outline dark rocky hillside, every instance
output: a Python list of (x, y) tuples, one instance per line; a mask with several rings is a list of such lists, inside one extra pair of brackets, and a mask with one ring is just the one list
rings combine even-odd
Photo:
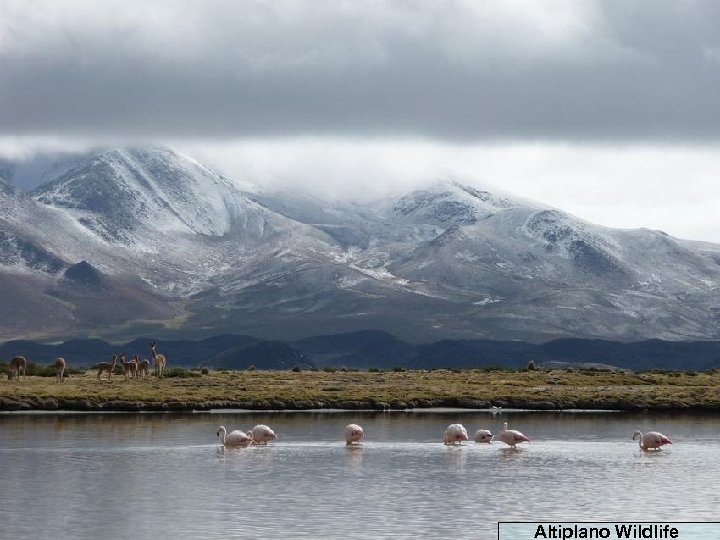
[[(475, 340), (444, 340), (415, 346), (382, 331), (365, 331), (345, 334), (318, 336), (293, 342), (260, 339), (249, 336), (222, 335), (202, 340), (166, 340), (158, 342), (158, 351), (166, 355), (171, 367), (209, 367), (221, 369), (281, 369), (326, 367), (369, 369), (402, 367), (411, 369), (500, 367), (525, 368), (531, 359), (540, 369), (545, 365), (603, 365), (636, 370), (660, 369), (673, 370), (706, 370), (720, 367), (720, 341), (670, 342), (658, 340), (625, 343), (602, 340), (562, 339), (539, 344), (511, 341)], [(108, 359), (113, 352), (125, 352), (129, 357), (137, 353), (142, 358), (150, 358), (150, 337), (121, 344), (112, 344), (97, 339), (69, 341), (54, 345), (25, 341), (10, 341), (0, 346), (0, 360), (5, 361), (18, 353), (39, 364), (49, 364), (58, 356), (62, 356), (73, 366), (87, 366)]]

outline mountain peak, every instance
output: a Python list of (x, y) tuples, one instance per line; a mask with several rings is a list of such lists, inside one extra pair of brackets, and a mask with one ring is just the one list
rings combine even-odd
[(222, 236), (229, 231), (232, 219), (231, 211), (238, 205), (240, 194), (230, 181), (193, 160), (159, 144), (102, 150), (81, 161), (55, 180), (34, 190), (30, 195), (45, 205), (69, 209), (80, 223), (112, 243), (133, 244), (133, 231), (151, 226), (154, 231), (184, 231), (210, 236)]
[(392, 209), (393, 214), (409, 221), (445, 225), (468, 225), (476, 223), (492, 214), (518, 206), (518, 204), (505, 197), (495, 195), (491, 192), (477, 189), (460, 183), (454, 180), (443, 180), (424, 188), (416, 190), (396, 200)]

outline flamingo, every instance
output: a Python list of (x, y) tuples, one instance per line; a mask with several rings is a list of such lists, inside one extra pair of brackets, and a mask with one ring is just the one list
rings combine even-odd
[(443, 435), (443, 444), (448, 445), (461, 444), (462, 441), (466, 441), (469, 439), (467, 431), (463, 425), (459, 423), (455, 423), (448, 426)]
[(356, 424), (348, 424), (345, 429), (345, 438), (346, 446), (352, 445), (354, 443), (359, 443), (364, 437), (364, 432), (362, 427)]
[(530, 442), (530, 440), (523, 434), (519, 431), (515, 430), (508, 430), (507, 427), (508, 426), (507, 422), (504, 422), (503, 427), (498, 436), (499, 440), (505, 443), (514, 448), (516, 447), (516, 444), (523, 442)]
[(660, 450), (660, 447), (667, 444), (672, 444), (672, 441), (666, 436), (661, 433), (654, 431), (643, 433), (639, 431), (635, 431), (633, 435), (633, 441), (637, 438), (641, 449), (646, 451), (653, 450)]
[(272, 429), (266, 425), (262, 424), (255, 426), (251, 431), (253, 439), (253, 444), (266, 444), (271, 441), (275, 440), (277, 437)]
[(245, 433), (239, 430), (235, 430), (227, 434), (226, 428), (224, 426), (220, 426), (216, 435), (221, 438), (222, 443), (226, 447), (246, 447), (253, 443), (252, 433), (250, 432)]
[(492, 433), (488, 430), (484, 429), (480, 429), (474, 434), (474, 439), (476, 443), (490, 443), (493, 438)]

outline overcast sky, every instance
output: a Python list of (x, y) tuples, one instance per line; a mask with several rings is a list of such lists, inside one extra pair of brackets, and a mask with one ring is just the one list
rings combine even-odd
[(409, 186), (438, 177), (454, 177), (476, 184), (493, 186), (563, 208), (586, 219), (613, 226), (658, 228), (680, 237), (720, 241), (720, 2), (641, 0), (356, 1), (322, 0), (290, 1), (156, 0), (152, 2), (0, 0), (0, 152), (27, 153), (38, 147), (77, 148), (102, 142), (164, 141), (246, 180), (283, 186), (302, 184), (333, 196)]

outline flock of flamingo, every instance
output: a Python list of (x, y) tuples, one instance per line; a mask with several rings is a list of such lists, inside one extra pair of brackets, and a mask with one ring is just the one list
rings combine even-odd
[[(246, 432), (237, 429), (229, 433), (223, 425), (218, 428), (217, 435), (225, 447), (247, 447), (253, 444), (262, 444), (266, 445), (278, 437), (271, 428), (263, 423)], [(643, 433), (639, 431), (634, 431), (633, 440), (638, 440), (640, 449), (646, 451), (659, 451), (662, 446), (673, 443), (670, 439), (661, 433), (654, 431)], [(468, 432), (462, 424), (458, 423), (449, 424), (443, 435), (442, 442), (446, 445), (457, 445), (469, 440)], [(497, 439), (514, 449), (518, 443), (529, 442), (531, 440), (518, 430), (508, 429), (508, 423), (504, 421), (503, 428), (498, 434)], [(364, 431), (362, 427), (356, 424), (348, 424), (345, 429), (344, 437), (346, 446), (359, 445), (364, 437)], [(491, 443), (494, 437), (490, 430), (480, 429), (475, 433), (474, 438), (475, 443)]]
[(225, 447), (246, 447), (252, 444), (266, 444), (276, 439), (277, 437), (273, 430), (266, 425), (261, 424), (246, 432), (239, 430), (235, 430), (229, 433), (224, 426), (220, 426), (217, 432), (217, 436), (220, 437), (222, 442)]

